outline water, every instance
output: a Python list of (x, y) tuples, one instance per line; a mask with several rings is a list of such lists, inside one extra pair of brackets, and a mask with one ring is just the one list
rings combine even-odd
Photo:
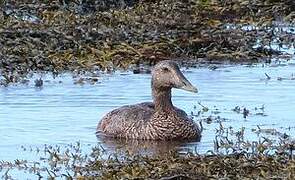
[[(97, 139), (95, 132), (96, 126), (100, 118), (109, 111), (123, 105), (147, 101), (151, 101), (150, 74), (134, 74), (127, 72), (118, 72), (110, 75), (102, 75), (97, 83), (93, 85), (88, 84), (80, 85), (74, 84), (71, 74), (65, 74), (53, 80), (50, 75), (35, 75), (32, 79), (42, 76), (45, 81), (43, 88), (35, 88), (33, 81), (26, 86), (21, 84), (0, 88), (0, 135), (1, 139), (0, 150), (0, 160), (11, 161), (18, 159), (34, 159), (36, 155), (23, 150), (22, 145), (28, 149), (43, 148), (44, 144), (57, 145), (66, 145), (79, 141), (86, 150), (99, 143), (106, 148), (114, 148), (118, 146), (125, 148), (135, 148), (143, 144), (123, 143), (111, 140)], [(202, 109), (198, 102), (210, 109), (196, 120), (212, 115), (225, 118), (224, 126), (239, 129), (244, 126), (248, 133), (247, 138), (252, 139), (258, 138), (255, 134), (250, 132), (258, 126), (267, 129), (271, 128), (294, 137), (295, 133), (294, 113), (295, 105), (295, 68), (294, 61), (281, 63), (276, 63), (268, 65), (260, 64), (248, 66), (244, 65), (233, 65), (221, 66), (213, 71), (205, 67), (184, 70), (184, 75), (199, 89), (199, 93), (195, 94), (179, 90), (173, 90), (173, 101), (175, 106), (180, 107), (188, 113)], [(159, 144), (151, 143), (155, 149), (171, 149), (171, 147), (179, 147), (193, 149), (201, 153), (213, 148), (213, 142), (215, 135), (215, 128), (220, 125), (216, 123), (209, 124), (203, 123), (204, 129), (203, 136), (200, 142)], [(245, 119), (242, 114), (232, 111), (237, 106), (251, 110), (249, 116)], [(267, 79), (265, 73), (272, 78)], [(219, 112), (214, 114), (216, 107)], [(264, 106), (264, 110), (258, 109)]]

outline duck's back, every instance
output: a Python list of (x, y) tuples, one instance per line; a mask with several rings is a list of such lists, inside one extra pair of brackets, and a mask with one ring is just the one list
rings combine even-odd
[(119, 138), (134, 139), (150, 139), (157, 140), (180, 139), (195, 139), (200, 137), (200, 131), (197, 126), (192, 119), (188, 118), (186, 113), (182, 110), (175, 107), (173, 112), (155, 111), (154, 104), (149, 102), (139, 104), (123, 106), (112, 111), (107, 114), (103, 117), (98, 125), (97, 130), (98, 135), (108, 136), (113, 137)]
[[(154, 113), (154, 104), (150, 102), (144, 102), (146, 103), (142, 103), (133, 105), (129, 105), (123, 106), (112, 111), (108, 113), (103, 117), (98, 125), (97, 130), (97, 132), (102, 134), (106, 136), (118, 137), (127, 138), (134, 138), (138, 137), (141, 132), (141, 130), (145, 125), (151, 118)], [(130, 133), (128, 132), (132, 132), (132, 134)], [(129, 136), (134, 136), (132, 137)]]

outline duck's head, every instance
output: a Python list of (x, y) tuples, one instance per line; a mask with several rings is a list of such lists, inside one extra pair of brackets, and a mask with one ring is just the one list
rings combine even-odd
[(152, 72), (152, 84), (153, 88), (161, 89), (165, 90), (166, 89), (177, 88), (196, 93), (198, 92), (197, 88), (192, 85), (184, 76), (175, 62), (171, 61), (161, 61), (155, 66)]

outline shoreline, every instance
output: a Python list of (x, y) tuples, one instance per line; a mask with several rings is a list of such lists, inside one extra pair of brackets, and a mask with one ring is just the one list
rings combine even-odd
[[(2, 4), (2, 12), (0, 16), (0, 43), (2, 47), (0, 51), (0, 62), (1, 76), (9, 83), (16, 82), (26, 76), (28, 72), (39, 71), (58, 73), (65, 71), (90, 71), (94, 69), (105, 71), (111, 71), (115, 69), (127, 69), (132, 65), (138, 66), (144, 64), (152, 65), (161, 60), (172, 59), (189, 59), (224, 62), (247, 62), (268, 61), (273, 57), (284, 56), (285, 52), (267, 46), (273, 44), (279, 47), (290, 47), (295, 38), (292, 17), (292, 9), (294, 5), (284, 1), (273, 2), (260, 0), (255, 4), (251, 4), (235, 2), (203, 1), (173, 1), (169, 0), (149, 1), (143, 0), (141, 1), (122, 1), (126, 4), (117, 4), (111, 1), (106, 1), (104, 6), (90, 1), (86, 3), (76, 4), (72, 1), (67, 0), (68, 4), (61, 4), (57, 1), (46, 3), (25, 4), (21, 2), (17, 2)], [(278, 26), (278, 19), (290, 24), (290, 32), (282, 30), (274, 31)], [(258, 27), (248, 30), (242, 27), (253, 26)], [(270, 7), (277, 8), (277, 12), (269, 11)], [(248, 12), (252, 8), (256, 12)], [(230, 24), (235, 24), (234, 29)]]

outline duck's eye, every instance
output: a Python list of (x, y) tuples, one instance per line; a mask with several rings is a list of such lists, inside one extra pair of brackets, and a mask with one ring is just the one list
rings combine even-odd
[(164, 67), (163, 70), (164, 72), (168, 72), (170, 70), (166, 67)]

